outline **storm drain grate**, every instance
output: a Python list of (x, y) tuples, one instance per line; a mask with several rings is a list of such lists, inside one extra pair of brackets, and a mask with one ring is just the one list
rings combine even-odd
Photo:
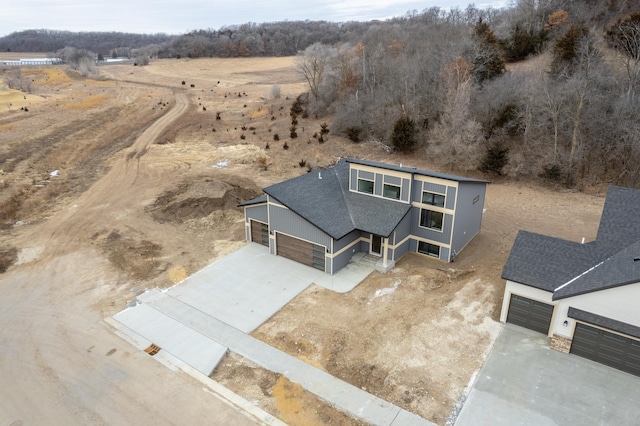
[(153, 356), (157, 354), (161, 349), (160, 347), (155, 344), (152, 343), (149, 347), (144, 350), (145, 352), (151, 356)]

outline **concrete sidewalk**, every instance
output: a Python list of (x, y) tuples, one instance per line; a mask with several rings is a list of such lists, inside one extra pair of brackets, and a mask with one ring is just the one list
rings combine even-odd
[(170, 296), (163, 293), (162, 297), (157, 297), (147, 303), (151, 308), (157, 310), (160, 315), (165, 315), (186, 325), (193, 330), (242, 356), (271, 371), (282, 374), (293, 382), (298, 383), (304, 388), (332, 405), (374, 425), (432, 425), (432, 423), (377, 397), (334, 377), (327, 373), (270, 346)]

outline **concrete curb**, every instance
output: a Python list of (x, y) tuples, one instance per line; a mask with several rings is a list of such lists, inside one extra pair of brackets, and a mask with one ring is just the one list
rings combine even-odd
[[(162, 350), (153, 357), (156, 361), (173, 371), (179, 371), (192, 377), (203, 385), (206, 392), (215, 396), (220, 400), (244, 415), (262, 425), (273, 426), (288, 426), (284, 422), (273, 416), (211, 379), (205, 375), (164, 350)], [(115, 329), (115, 334), (135, 347), (143, 351), (152, 343), (134, 331), (110, 317), (102, 320), (108, 325)]]

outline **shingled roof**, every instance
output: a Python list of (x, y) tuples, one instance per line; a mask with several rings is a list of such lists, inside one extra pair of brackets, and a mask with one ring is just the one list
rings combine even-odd
[(345, 160), (340, 160), (335, 166), (327, 169), (316, 171), (264, 188), (264, 192), (333, 238), (338, 239), (355, 230), (370, 232), (385, 237), (389, 236), (411, 208), (410, 204), (399, 202), (378, 197), (374, 197), (349, 191), (348, 179), (349, 175), (349, 166)]
[(596, 239), (587, 245), (524, 231), (519, 231), (502, 274), (505, 279), (552, 292), (554, 300), (606, 289), (640, 281), (640, 208), (640, 190), (611, 186), (608, 191)]

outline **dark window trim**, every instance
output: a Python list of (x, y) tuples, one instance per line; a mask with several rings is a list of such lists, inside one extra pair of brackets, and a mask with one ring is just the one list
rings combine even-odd
[[(393, 184), (383, 183), (383, 189), (382, 194), (384, 198), (386, 198), (396, 200), (400, 200), (401, 196), (401, 192), (402, 190), (401, 186), (395, 185)], [(386, 187), (390, 187), (397, 188), (397, 197), (391, 197), (386, 195), (385, 192)]]
[[(432, 257), (436, 258), (440, 258), (440, 251), (441, 247), (435, 244), (430, 243), (422, 241), (418, 241), (417, 249), (418, 253), (426, 255)], [(425, 251), (421, 251), (420, 246), (422, 245), (420, 244), (426, 245), (427, 250)], [(435, 252), (430, 252), (429, 250), (433, 248), (436, 249)]]
[[(434, 210), (422, 208), (420, 212), (419, 225), (419, 226), (423, 228), (441, 232), (443, 232), (445, 217), (445, 213)], [(423, 224), (423, 216), (425, 212), (430, 213), (429, 212), (433, 214), (433, 213), (442, 215), (441, 223), (441, 227), (439, 228), (426, 225), (428, 224)], [(429, 222), (428, 217), (425, 222)]]
[[(358, 177), (357, 180), (357, 184), (356, 191), (361, 193), (374, 195), (375, 189), (375, 181)], [(372, 184), (371, 187), (371, 192), (366, 191), (362, 191), (360, 188), (360, 183), (361, 181), (365, 182), (369, 182)]]
[[(424, 191), (423, 189), (422, 194), (421, 203), (424, 204), (432, 205), (432, 206), (444, 208), (446, 203), (446, 196), (445, 194), (441, 194), (429, 191)], [(435, 200), (436, 196), (441, 197), (442, 197), (442, 205), (436, 203)], [(425, 201), (425, 195), (429, 195), (431, 197), (431, 201)]]

